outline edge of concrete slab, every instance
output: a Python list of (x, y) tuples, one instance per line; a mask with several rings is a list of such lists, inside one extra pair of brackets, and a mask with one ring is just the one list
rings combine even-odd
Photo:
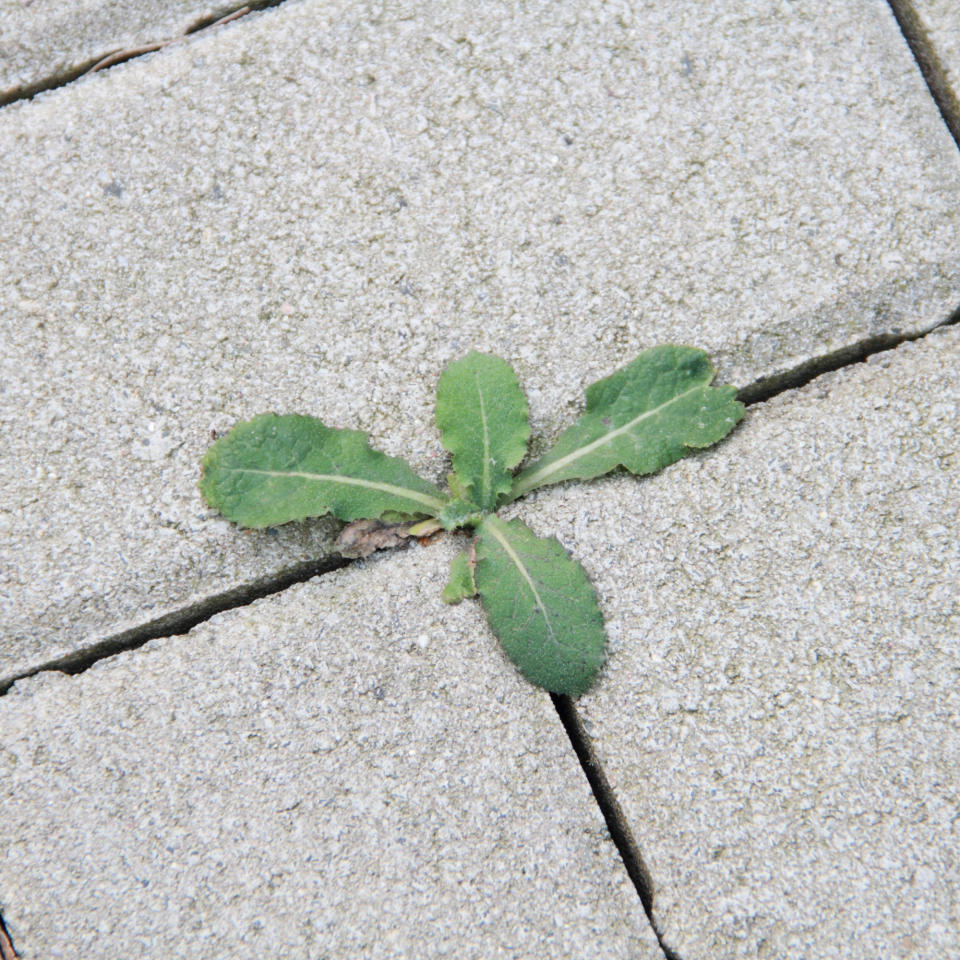
[[(81, 673), (100, 660), (141, 646), (151, 640), (184, 634), (200, 623), (225, 610), (245, 605), (315, 576), (339, 569), (352, 561), (332, 555), (292, 565), (265, 579), (242, 584), (108, 635), (93, 638), (88, 642), (48, 660), (36, 662), (0, 677), (0, 697), (6, 694), (17, 681), (44, 671), (56, 671), (72, 674)], [(960, 323), (960, 304), (947, 317), (925, 330), (903, 334), (885, 333), (877, 334), (829, 353), (806, 360), (795, 366), (763, 377), (741, 388), (737, 398), (747, 406), (766, 401), (786, 391), (801, 388), (817, 377), (865, 360), (874, 355), (926, 337), (935, 330)], [(639, 893), (646, 882), (638, 879), (644, 874), (641, 860), (631, 874)]]
[(923, 21), (910, 0), (888, 0), (891, 10), (916, 61), (925, 82), (946, 126), (957, 145), (960, 149), (960, 102), (951, 85), (935, 45), (931, 40)]
[(922, 339), (939, 329), (960, 323), (960, 303), (945, 318), (920, 331), (906, 333), (884, 332), (875, 334), (826, 354), (811, 358), (781, 372), (774, 372), (738, 389), (737, 399), (747, 405), (763, 402), (786, 391), (800, 388), (819, 376), (866, 360), (873, 355), (895, 349), (906, 343)]
[(83, 672), (101, 660), (140, 647), (152, 640), (185, 634), (201, 623), (222, 612), (249, 604), (257, 600), (282, 591), (293, 585), (341, 568), (352, 562), (336, 555), (294, 564), (261, 581), (240, 585), (168, 612), (156, 618), (103, 637), (92, 639), (89, 643), (50, 659), (0, 677), (0, 697), (4, 696), (17, 681), (47, 671), (75, 674)]
[(157, 39), (144, 38), (140, 44), (119, 49), (106, 49), (67, 68), (57, 70), (30, 83), (18, 84), (0, 92), (0, 109), (22, 100), (29, 100), (41, 93), (70, 84), (89, 74), (103, 70), (156, 51), (208, 29), (219, 27), (249, 14), (280, 5), (286, 0), (252, 0), (244, 5), (235, 1), (208, 8), (205, 13), (186, 25), (182, 33)]
[(0, 960), (16, 960), (18, 955), (10, 938), (2, 913), (0, 911)]
[(550, 693), (551, 698), (561, 723), (567, 735), (625, 869), (637, 893), (660, 948), (667, 960), (682, 960), (663, 939), (653, 910), (655, 886), (653, 878), (634, 837), (628, 820), (609, 781), (574, 701), (569, 696)]

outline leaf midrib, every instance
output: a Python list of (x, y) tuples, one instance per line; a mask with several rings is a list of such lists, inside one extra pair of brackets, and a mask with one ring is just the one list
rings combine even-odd
[(530, 474), (526, 479), (516, 484), (511, 494), (511, 500), (515, 499), (534, 488), (543, 484), (545, 478), (557, 473), (571, 463), (587, 455), (604, 444), (627, 432), (642, 421), (659, 413), (689, 394), (703, 388), (703, 383), (698, 383), (692, 387), (676, 395), (669, 400), (650, 410), (645, 411), (624, 425), (604, 434), (588, 444)]
[(503, 523), (495, 515), (487, 518), (484, 525), (501, 545), (508, 556), (517, 568), (533, 594), (536, 605), (542, 615), (552, 641), (556, 643), (556, 635), (546, 608), (534, 583), (522, 561), (503, 533), (497, 526)]
[(439, 512), (445, 505), (445, 501), (409, 488), (401, 487), (383, 482), (365, 480), (349, 476), (311, 473), (303, 471), (283, 471), (236, 467), (232, 468), (223, 468), (224, 472), (240, 473), (282, 477), (294, 477), (319, 482), (330, 482), (376, 490), (396, 495), (419, 502)]
[(481, 505), (486, 508), (491, 506), (490, 457), (490, 439), (483, 392), (478, 375), (474, 371), (474, 377), (477, 389), (482, 427), (483, 443), (482, 486), (482, 496)]

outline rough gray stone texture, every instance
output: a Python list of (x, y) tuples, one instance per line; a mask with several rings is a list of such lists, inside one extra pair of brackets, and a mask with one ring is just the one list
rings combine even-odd
[(658, 341), (689, 342), (711, 350), (727, 382), (744, 383), (881, 332), (931, 325), (951, 310), (960, 278), (960, 161), (884, 2), (811, 11), (787, 2), (755, 8), (732, 0), (702, 8), (589, 2), (524, 10), (513, 4), (382, 5), (337, 1), (291, 3), (4, 110), (0, 127), (0, 300), (5, 346), (0, 362), (2, 623), (0, 675), (8, 677), (330, 550), (331, 525), (321, 522), (274, 532), (241, 533), (213, 516), (196, 493), (197, 466), (212, 434), (263, 410), (314, 413), (332, 424), (371, 431), (375, 444), (440, 481), (447, 463), (431, 420), (435, 380), (446, 362), (472, 348), (499, 353), (514, 363), (535, 407), (534, 437), (549, 438), (571, 417), (582, 387)]
[(926, 36), (933, 49), (955, 101), (954, 108), (960, 110), (960, 6), (952, 0), (913, 0), (911, 5)]
[(49, 0), (9, 0), (0, 5), (0, 103), (53, 83), (60, 82), (112, 53), (180, 36), (204, 21), (220, 18), (243, 4), (199, 0), (139, 0), (135, 3), (118, 4), (113, 0), (72, 0), (54, 3)]
[(214, 618), (184, 637), (169, 638), (106, 661), (75, 677), (48, 673), (20, 682), (0, 702), (0, 905), (16, 946), (27, 960), (62, 958), (256, 957), (647, 958), (663, 957), (548, 696), (520, 680), (485, 629), (478, 604), (447, 608), (438, 599), (457, 545), (450, 540), (356, 565)]
[(654, 879), (654, 917), (667, 944), (682, 957), (927, 957), (960, 955), (960, 808), (956, 788), (960, 757), (960, 379), (960, 329), (949, 328), (754, 407), (734, 434), (716, 449), (680, 462), (648, 481), (626, 476), (548, 491), (518, 507), (538, 533), (556, 532), (592, 574), (608, 621), (611, 660), (594, 688), (577, 704)]

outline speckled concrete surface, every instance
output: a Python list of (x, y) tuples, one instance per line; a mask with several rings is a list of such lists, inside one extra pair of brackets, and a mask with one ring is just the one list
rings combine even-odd
[(663, 957), (548, 697), (520, 680), (486, 632), (478, 604), (447, 608), (438, 599), (457, 545), (449, 541), (393, 554), (292, 588), (280, 595), (219, 616), (191, 632), (109, 660), (76, 677), (48, 674), (18, 683), (0, 703), (0, 904), (15, 944), (25, 960), (187, 957), (472, 958), (593, 958), (659, 960)]
[(212, 516), (196, 494), (198, 463), (212, 433), (265, 409), (306, 412), (371, 432), (375, 443), (438, 480), (446, 463), (431, 421), (435, 380), (446, 361), (473, 348), (500, 353), (516, 365), (537, 412), (534, 436), (549, 437), (568, 419), (581, 388), (655, 342), (685, 341), (710, 349), (727, 381), (740, 384), (879, 332), (932, 325), (955, 306), (960, 246), (960, 162), (885, 4), (811, 11), (786, 2), (748, 10), (739, 0), (683, 11), (660, 4), (563, 3), (525, 12), (511, 4), (373, 5), (336, 2), (293, 2), (2, 111), (0, 310), (4, 318), (0, 420), (6, 447), (0, 479), (3, 643), (0, 647), (1, 679), (329, 550), (331, 527), (322, 523), (268, 533), (242, 534)]
[(0, 5), (0, 101), (4, 102), (36, 89), (38, 85), (60, 81), (112, 53), (180, 36), (209, 18), (218, 18), (244, 4), (237, 2), (205, 2), (201, 0), (140, 0), (119, 4), (111, 0), (69, 0), (55, 3), (29, 0), (11, 0)]
[(960, 812), (956, 788), (960, 757), (960, 379), (960, 329), (949, 328), (754, 407), (729, 440), (646, 481), (627, 477), (559, 488), (517, 506), (538, 533), (554, 532), (584, 563), (596, 583), (608, 621), (611, 654), (607, 669), (578, 706), (654, 878), (654, 915), (669, 946), (684, 958), (808, 957), (829, 958), (960, 956)]

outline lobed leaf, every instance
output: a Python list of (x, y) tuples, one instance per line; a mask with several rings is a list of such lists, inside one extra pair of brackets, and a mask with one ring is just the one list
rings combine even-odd
[(441, 432), (443, 445), (453, 456), (453, 464), (459, 496), (471, 500), (484, 511), (494, 510), (499, 500), (510, 491), (512, 469), (523, 459), (530, 431), (527, 415), (527, 404), (515, 373), (508, 363), (497, 357), (471, 352), (466, 357), (449, 365), (439, 379), (437, 391), (436, 420)]
[(447, 501), (436, 487), (416, 475), (406, 462), (371, 449), (367, 435), (359, 431), (330, 428), (317, 419), (309, 416), (264, 414), (237, 425), (209, 448), (204, 458), (200, 490), (207, 502), (230, 520), (247, 527), (266, 527), (329, 513), (342, 520), (371, 519), (394, 515), (412, 517), (433, 515), (443, 509)]
[(744, 416), (744, 406), (735, 399), (736, 387), (710, 387), (715, 371), (704, 352), (691, 347), (667, 345), (644, 351), (632, 363), (592, 385), (586, 391), (586, 411), (577, 422), (565, 431), (547, 454), (516, 476), (509, 499), (514, 499), (538, 487), (571, 479), (591, 479), (623, 466), (635, 474), (650, 474), (683, 457), (690, 449), (710, 446), (725, 436)]
[(511, 660), (528, 680), (552, 692), (579, 696), (589, 687), (604, 661), (606, 640), (602, 614), (597, 605), (595, 593), (586, 573), (555, 538), (540, 539), (518, 519), (506, 522), (490, 514), (477, 527), (475, 582), (490, 625)]

